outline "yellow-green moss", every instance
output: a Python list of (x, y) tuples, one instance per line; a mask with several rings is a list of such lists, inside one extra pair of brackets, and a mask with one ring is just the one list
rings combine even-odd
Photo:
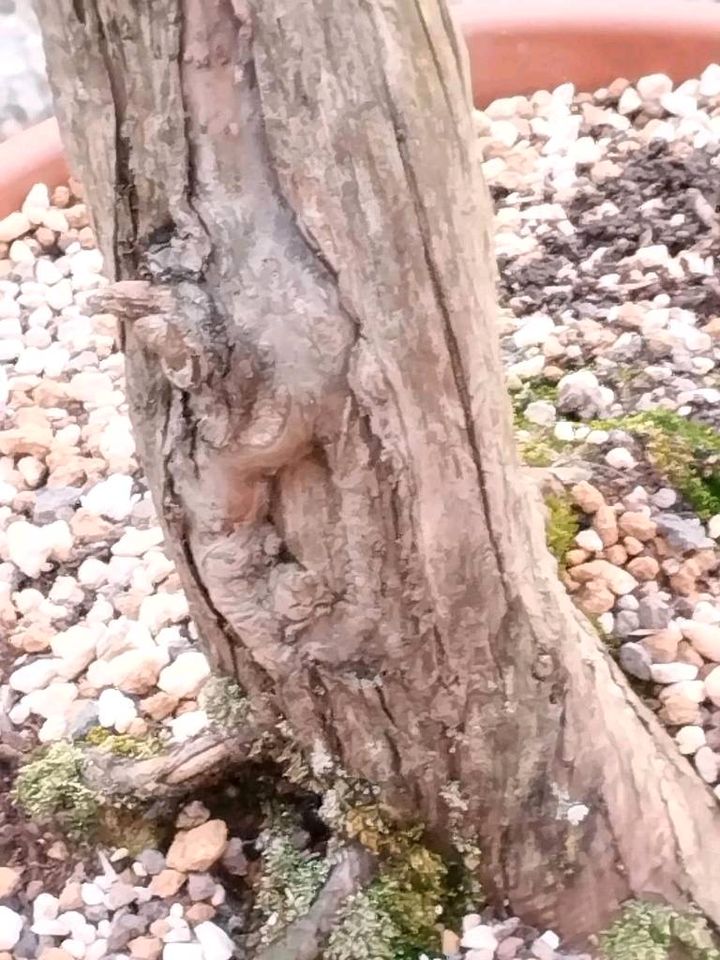
[(368, 804), (350, 810), (345, 817), (345, 832), (376, 853), (380, 861), (380, 874), (369, 887), (348, 901), (332, 934), (325, 955), (326, 960), (415, 960), (421, 953), (438, 946), (439, 933), (436, 925), (448, 896), (447, 869), (441, 858), (423, 845), (421, 827), (398, 828), (380, 805)]
[(560, 565), (564, 565), (566, 555), (572, 547), (575, 537), (579, 530), (579, 523), (577, 514), (569, 497), (564, 495), (554, 494), (549, 494), (544, 498), (548, 513), (546, 528), (546, 538), (548, 546)]
[(134, 737), (126, 734), (115, 734), (110, 730), (101, 726), (94, 726), (85, 736), (85, 742), (121, 758), (143, 759), (155, 756), (162, 752), (163, 746), (160, 737), (154, 734), (143, 738)]
[(65, 827), (72, 836), (84, 836), (96, 823), (101, 801), (85, 783), (82, 776), (84, 764), (82, 750), (68, 742), (61, 741), (44, 748), (28, 763), (20, 769), (13, 788), (13, 797), (20, 807), (32, 818), (41, 822), (54, 820)]
[(620, 429), (637, 435), (643, 443), (650, 462), (669, 484), (679, 491), (701, 518), (706, 520), (720, 511), (720, 434), (711, 428), (683, 417), (676, 413), (663, 410), (653, 410), (595, 423), (596, 427), (607, 430)]
[(720, 949), (706, 921), (701, 915), (688, 912), (680, 913), (667, 906), (647, 902), (637, 901), (627, 904), (621, 916), (600, 939), (601, 954), (604, 960), (720, 960)]
[(530, 426), (525, 417), (525, 410), (530, 403), (541, 400), (557, 404), (558, 385), (544, 378), (534, 378), (524, 382), (521, 388), (511, 394), (515, 423), (518, 428), (526, 428)]

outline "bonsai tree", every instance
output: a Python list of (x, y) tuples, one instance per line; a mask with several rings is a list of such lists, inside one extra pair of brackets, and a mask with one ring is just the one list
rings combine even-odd
[(496, 334), (492, 213), (475, 152), (467, 64), (443, 0), (38, 0), (57, 108), (73, 167), (85, 184), (112, 284), (105, 299), (121, 320), (130, 406), (141, 459), (200, 633), (218, 671), (236, 677), (259, 724), (284, 721), (303, 750), (377, 786), (398, 817), (421, 821), (440, 848), (461, 836), (480, 844), (486, 888), (520, 914), (574, 935), (602, 929), (627, 897), (655, 897), (679, 906), (693, 904), (720, 922), (720, 885), (716, 865), (720, 823), (717, 801), (627, 686), (589, 626), (567, 598), (545, 545), (541, 509), (517, 462)]

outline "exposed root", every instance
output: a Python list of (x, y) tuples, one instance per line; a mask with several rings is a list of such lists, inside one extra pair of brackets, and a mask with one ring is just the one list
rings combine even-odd
[(100, 749), (87, 750), (85, 754), (84, 778), (89, 786), (100, 795), (116, 798), (129, 797), (141, 801), (150, 801), (178, 798), (201, 786), (205, 786), (216, 777), (227, 777), (228, 771), (250, 759), (256, 759), (264, 731), (250, 725), (244, 730), (230, 731), (220, 728), (176, 746), (157, 756), (135, 759), (120, 759), (116, 755)]
[(327, 880), (307, 913), (290, 923), (279, 939), (257, 954), (256, 960), (314, 960), (321, 952), (325, 940), (330, 933), (337, 918), (338, 912), (349, 897), (359, 892), (373, 878), (377, 862), (375, 856), (358, 844), (352, 844), (341, 851), (338, 862), (332, 869)]

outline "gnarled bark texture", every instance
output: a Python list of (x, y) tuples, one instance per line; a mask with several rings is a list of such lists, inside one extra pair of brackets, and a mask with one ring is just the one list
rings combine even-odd
[(75, 168), (86, 183), (109, 270), (119, 282), (110, 295), (123, 322), (131, 409), (142, 460), (205, 642), (221, 668), (233, 673), (268, 713), (287, 717), (304, 747), (324, 746), (349, 770), (381, 785), (388, 801), (448, 834), (447, 787), (456, 784), (466, 804), (462, 830), (480, 840), (488, 876), (515, 910), (572, 934), (598, 930), (625, 897), (655, 895), (676, 903), (694, 902), (720, 922), (720, 883), (715, 866), (720, 830), (717, 802), (624, 683), (564, 594), (544, 545), (540, 517), (517, 466), (495, 330), (490, 207), (476, 162), (464, 56), (441, 0), (39, 0), (57, 106)]

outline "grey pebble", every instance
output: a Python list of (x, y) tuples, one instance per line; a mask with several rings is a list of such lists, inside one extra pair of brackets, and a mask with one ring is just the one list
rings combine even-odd
[(619, 660), (621, 665), (625, 672), (641, 680), (645, 681), (650, 680), (651, 675), (650, 668), (652, 661), (648, 652), (641, 644), (633, 642), (629, 642), (622, 645), (619, 652)]

